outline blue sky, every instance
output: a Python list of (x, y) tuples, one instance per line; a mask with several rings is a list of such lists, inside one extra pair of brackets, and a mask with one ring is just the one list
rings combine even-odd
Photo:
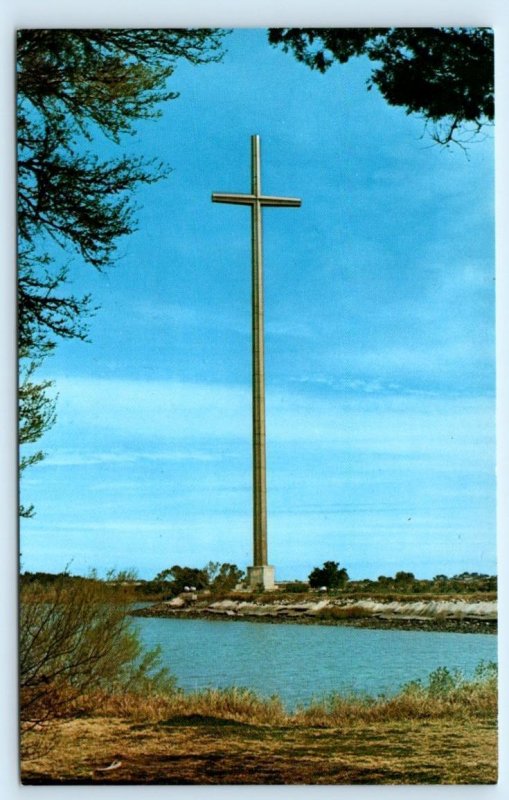
[(75, 258), (72, 263), (74, 291), (91, 291), (101, 309), (91, 323), (90, 344), (64, 342), (43, 369), (58, 391), (58, 423), (43, 439), (47, 458), (24, 479), (25, 499), (36, 504), (37, 516), (22, 526), (23, 568), (33, 570), (135, 568), (143, 578), (175, 563), (201, 566), (210, 560), (251, 564), (250, 295), (249, 211), (210, 203), (210, 192), (249, 190), (249, 136), (259, 132), (262, 143), (262, 184), (266, 192), (302, 197), (301, 209), (267, 209), (264, 214), (269, 555), (279, 578), (302, 578), (327, 558), (342, 562), (352, 577), (375, 577), (405, 568), (423, 577), (469, 570), (495, 572), (494, 301), (493, 144), (490, 135), (463, 150), (434, 147), (421, 121), (387, 105), (376, 91), (366, 92), (369, 63), (359, 60), (318, 75), (267, 44), (264, 31), (243, 31), (228, 36), (224, 62), (201, 67), (178, 66), (170, 85), (181, 97), (167, 105), (160, 121), (139, 125), (139, 135), (122, 143), (125, 151), (163, 158), (173, 169), (168, 179), (137, 192), (139, 231), (120, 243), (118, 266), (100, 275)]

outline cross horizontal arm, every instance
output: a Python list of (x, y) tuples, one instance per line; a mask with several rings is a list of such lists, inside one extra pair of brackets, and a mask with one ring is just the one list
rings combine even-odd
[(282, 197), (272, 196), (262, 196), (257, 197), (261, 205), (268, 206), (279, 206), (296, 207), (300, 207), (302, 202), (299, 198)]
[(265, 206), (300, 207), (302, 201), (297, 198), (271, 196), (247, 194), (219, 193), (212, 193), (212, 202), (246, 205), (253, 205), (256, 201)]
[(229, 203), (233, 204), (252, 205), (256, 200), (255, 195), (243, 194), (212, 193), (212, 201), (220, 203)]

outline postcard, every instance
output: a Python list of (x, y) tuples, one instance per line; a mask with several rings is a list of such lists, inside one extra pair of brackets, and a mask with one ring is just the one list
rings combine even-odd
[(18, 311), (20, 482), (20, 777), (23, 785), (381, 785), (492, 784), (497, 782), (497, 610), (495, 412), (494, 37), (491, 27), (174, 27), (24, 27), (17, 30)]

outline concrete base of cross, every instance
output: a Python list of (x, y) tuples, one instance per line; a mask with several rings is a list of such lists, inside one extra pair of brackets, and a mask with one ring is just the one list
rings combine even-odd
[(255, 590), (261, 588), (267, 592), (276, 588), (275, 579), (275, 570), (274, 566), (264, 565), (262, 566), (252, 566), (247, 568), (247, 579), (246, 583), (250, 590)]

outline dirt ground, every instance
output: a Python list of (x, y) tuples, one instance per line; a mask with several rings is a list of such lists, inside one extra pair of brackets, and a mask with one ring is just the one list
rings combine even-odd
[(253, 725), (194, 715), (156, 723), (121, 719), (83, 718), (60, 722), (54, 732), (53, 748), (45, 754), (23, 761), (21, 775), (23, 784), (305, 784), (493, 784), (497, 779), (497, 737), (496, 722), (479, 721), (407, 720), (400, 722), (349, 724), (341, 728)]

